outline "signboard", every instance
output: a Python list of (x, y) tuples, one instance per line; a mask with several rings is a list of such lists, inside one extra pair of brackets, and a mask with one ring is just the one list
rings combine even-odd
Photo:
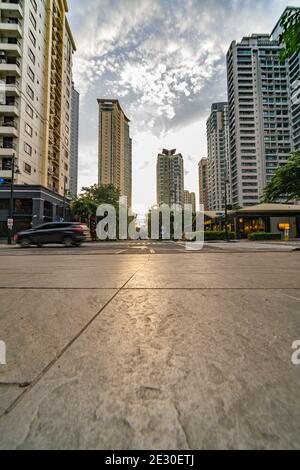
[(10, 230), (12, 230), (14, 222), (14, 220), (12, 219), (8, 219), (7, 221), (7, 225)]
[(0, 185), (5, 183), (5, 180), (2, 178), (0, 178)]
[(290, 229), (290, 224), (286, 223), (282, 223), (278, 225), (278, 229), (280, 230), (289, 231)]
[(216, 214), (216, 216), (221, 217), (225, 217), (225, 212), (223, 211), (217, 211)]

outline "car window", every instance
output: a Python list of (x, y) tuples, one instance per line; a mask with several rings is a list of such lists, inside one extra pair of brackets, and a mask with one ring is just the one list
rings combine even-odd
[(40, 230), (45, 230), (50, 228), (49, 226), (52, 224), (44, 224), (42, 225), (41, 225), (35, 228), (35, 230), (39, 231)]

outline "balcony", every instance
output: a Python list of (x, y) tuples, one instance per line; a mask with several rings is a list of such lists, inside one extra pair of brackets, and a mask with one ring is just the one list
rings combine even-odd
[(18, 137), (18, 129), (17, 125), (13, 120), (9, 121), (6, 121), (0, 120), (0, 135), (3, 136), (9, 136)]
[[(3, 18), (0, 18), (0, 28), (1, 32), (5, 34), (7, 36), (15, 36), (21, 38), (22, 36), (22, 30), (21, 25), (18, 20), (19, 19), (13, 20), (14, 19), (5, 18), (1, 17)], [(14, 5), (12, 4), (4, 4), (5, 5)], [(2, 1), (0, 5), (4, 5)]]
[(0, 93), (4, 93), (10, 96), (20, 96), (20, 92), (19, 83), (16, 79), (13, 83), (4, 79), (2, 80), (0, 77)]
[(21, 76), (20, 63), (16, 58), (0, 57), (0, 72), (12, 73), (14, 75)]
[(0, 163), (0, 177), (6, 179), (4, 180), (9, 179), (10, 181), (11, 177), (11, 170), (9, 169), (5, 166), (1, 165), (1, 161)]
[(14, 143), (9, 143), (1, 142), (0, 145), (0, 156), (5, 157), (11, 157), (15, 154), (16, 144)]
[(7, 13), (17, 17), (18, 18), (23, 18), (23, 5), (21, 1), (16, 0), (13, 2), (8, 2), (10, 3), (0, 1), (0, 10), (2, 10), (2, 12), (7, 12)]
[(7, 116), (14, 116), (18, 117), (19, 115), (19, 106), (17, 102), (16, 101), (14, 102), (9, 102), (3, 103), (5, 104), (0, 103), (0, 114), (4, 114)]
[(0, 51), (11, 52), (16, 53), (18, 57), (21, 57), (22, 52), (21, 51), (21, 45), (20, 41), (16, 38), (0, 37)]

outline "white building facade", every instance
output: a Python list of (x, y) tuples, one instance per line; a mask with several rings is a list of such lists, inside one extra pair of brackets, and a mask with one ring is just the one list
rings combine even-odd
[(291, 128), (289, 109), (288, 71), (285, 63), (280, 62), (279, 57), (281, 47), (278, 40), (272, 40), (270, 35), (255, 35), (244, 37), (241, 42), (232, 42), (227, 55), (228, 91), (230, 150), (230, 180), (232, 204), (242, 207), (250, 206), (258, 203), (263, 195), (264, 189), (278, 167), (285, 164), (292, 147)]
[(66, 16), (68, 9), (67, 0), (1, 0), (0, 5), (0, 176), (8, 185), (11, 180), (11, 163), (13, 155), (20, 172), (15, 178), (15, 184), (40, 185), (62, 196), (69, 185), (70, 173), (72, 76), (72, 55), (75, 50), (75, 45)]
[(227, 204), (230, 204), (230, 195), (229, 186), (226, 182), (230, 174), (229, 149), (228, 105), (228, 102), (221, 102), (219, 103), (214, 103), (211, 108), (211, 113), (207, 121), (207, 149), (208, 153), (207, 164), (207, 178), (208, 210), (215, 211), (221, 211), (225, 209), (225, 184), (227, 184), (228, 193)]

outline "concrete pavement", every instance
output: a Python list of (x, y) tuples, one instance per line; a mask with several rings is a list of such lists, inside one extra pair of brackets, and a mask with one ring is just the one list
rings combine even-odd
[(300, 448), (300, 406), (299, 401), (300, 367), (291, 364), (292, 343), (300, 337), (300, 256), (299, 252), (271, 251), (237, 253), (232, 249), (223, 252), (208, 248), (198, 253), (187, 253), (179, 246), (172, 248), (157, 244), (140, 248), (127, 248), (128, 254), (116, 245), (100, 250), (87, 247), (77, 250), (59, 248), (0, 250), (0, 339), (7, 343), (7, 365), (0, 368), (0, 448), (37, 449), (92, 449), (163, 449), (252, 448), (258, 449)]

